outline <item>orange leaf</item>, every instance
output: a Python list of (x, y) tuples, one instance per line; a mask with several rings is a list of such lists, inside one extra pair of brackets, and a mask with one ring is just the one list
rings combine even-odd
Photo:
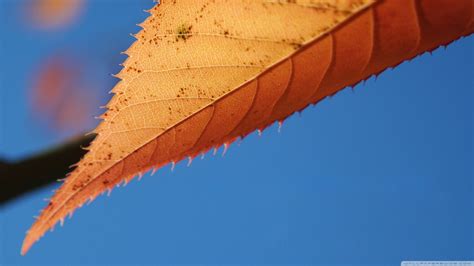
[(137, 40), (126, 53), (129, 57), (124, 64), (124, 69), (117, 75), (121, 80), (113, 90), (114, 95), (100, 125), (95, 131), (98, 135), (87, 154), (57, 192), (28, 233), (22, 249), (23, 254), (49, 229), (83, 204), (124, 181), (128, 182), (136, 175), (150, 169), (191, 157), (223, 144), (227, 145), (257, 129), (262, 129), (346, 87), (357, 83), (405, 60), (471, 33), (473, 29), (473, 0), (379, 0), (347, 0), (225, 1), (183, 1), (166, 1), (150, 10), (151, 16), (142, 24), (143, 30), (136, 35)]
[(59, 56), (55, 56), (49, 58), (41, 64), (41, 67), (35, 77), (31, 92), (31, 102), (33, 110), (35, 114), (41, 113), (48, 114), (54, 111), (54, 107), (63, 99), (67, 88), (72, 84), (75, 77), (75, 71), (64, 57)]
[(34, 73), (33, 84), (31, 90), (31, 101), (32, 113), (37, 120), (41, 120), (51, 126), (56, 130), (63, 131), (82, 131), (90, 122), (89, 118), (93, 117), (92, 111), (97, 103), (97, 96), (91, 88), (92, 85), (85, 81), (85, 77), (80, 71), (83, 67), (79, 61), (69, 56), (59, 55), (55, 55), (47, 58), (40, 66), (38, 73)]
[(37, 27), (45, 29), (55, 29), (61, 27), (67, 26), (74, 22), (80, 15), (83, 9), (84, 5), (84, 0), (34, 0), (27, 3), (27, 19), (31, 21), (31, 25)]

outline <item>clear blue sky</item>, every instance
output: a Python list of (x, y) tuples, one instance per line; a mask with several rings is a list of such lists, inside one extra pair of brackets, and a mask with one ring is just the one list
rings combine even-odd
[[(24, 258), (19, 255), (21, 242), (35, 215), (45, 204), (43, 199), (51, 196), (52, 187), (37, 191), (16, 201), (0, 211), (0, 265), (44, 264), (193, 263), (269, 263), (326, 265), (330, 264), (399, 265), (401, 260), (474, 260), (474, 175), (473, 170), (474, 78), (474, 38), (470, 37), (404, 64), (356, 87), (355, 91), (348, 89), (287, 120), (279, 134), (275, 125), (265, 131), (261, 137), (254, 133), (238, 145), (232, 145), (224, 157), (208, 154), (204, 160), (196, 159), (190, 168), (184, 163), (178, 164), (173, 174), (167, 166), (153, 176), (146, 175), (140, 182), (134, 181), (125, 188), (115, 189), (110, 197), (102, 197), (76, 212), (73, 218), (42, 239)], [(33, 32), (18, 21), (17, 0), (0, 0), (0, 59), (0, 157), (19, 158), (61, 141), (61, 137), (40, 127), (28, 112), (27, 92), (29, 75), (39, 60), (56, 49), (66, 47), (85, 57), (110, 58), (114, 65), (124, 59), (117, 55), (133, 41), (129, 34), (139, 30), (134, 25), (142, 21), (146, 15), (142, 10), (150, 6), (150, 0), (90, 1), (85, 16), (69, 31), (45, 34)], [(117, 71), (116, 67), (99, 73), (104, 76)], [(112, 83), (113, 79), (107, 75), (105, 82)]]

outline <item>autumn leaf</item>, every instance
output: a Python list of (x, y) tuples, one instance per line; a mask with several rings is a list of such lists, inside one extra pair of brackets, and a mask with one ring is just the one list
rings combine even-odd
[(40, 67), (33, 77), (33, 83), (31, 87), (31, 105), (33, 113), (37, 115), (40, 114), (44, 114), (47, 116), (54, 112), (55, 106), (64, 99), (66, 93), (75, 78), (76, 70), (63, 56), (53, 56), (48, 58), (41, 63)]
[(221, 145), (227, 146), (240, 137), (244, 137), (255, 130), (262, 130), (276, 121), (282, 121), (290, 115), (335, 93), (399, 63), (473, 32), (474, 2), (470, 0), (356, 0), (230, 1), (211, 1), (169, 0), (157, 5), (150, 10), (150, 17), (140, 25), (143, 29), (135, 36), (138, 40), (125, 52), (129, 57), (117, 77), (121, 80), (113, 90), (114, 95), (100, 125), (95, 131), (98, 135), (85, 156), (55, 194), (27, 234), (22, 249), (23, 254), (49, 229), (86, 202), (143, 172), (198, 155)]
[(29, 20), (31, 26), (43, 29), (56, 29), (68, 26), (78, 19), (82, 12), (85, 4), (85, 0), (31, 0), (26, 3), (25, 14), (26, 20)]
[(77, 132), (81, 131), (90, 124), (89, 118), (93, 117), (93, 110), (96, 108), (98, 95), (94, 89), (94, 85), (84, 77), (85, 75), (81, 70), (85, 68), (77, 58), (60, 54), (54, 54), (41, 62), (37, 72), (34, 72), (32, 85), (30, 91), (30, 98), (31, 112), (35, 119), (44, 123), (59, 132)]

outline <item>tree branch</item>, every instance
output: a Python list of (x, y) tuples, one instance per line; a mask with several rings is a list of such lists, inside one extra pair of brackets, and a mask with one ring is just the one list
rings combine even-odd
[(9, 162), (0, 160), (0, 208), (10, 201), (30, 192), (53, 182), (64, 177), (68, 173), (72, 170), (70, 166), (78, 162), (83, 157), (86, 152), (82, 147), (87, 147), (95, 137), (95, 134), (82, 137), (76, 138), (55, 148), (23, 160), (16, 162)]

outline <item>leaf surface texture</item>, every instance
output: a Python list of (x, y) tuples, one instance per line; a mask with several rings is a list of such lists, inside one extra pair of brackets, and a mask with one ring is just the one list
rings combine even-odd
[(215, 147), (226, 145), (258, 129), (262, 130), (276, 121), (283, 121), (286, 117), (343, 89), (426, 51), (431, 50), (473, 32), (474, 0), (303, 0), (297, 1), (241, 0), (217, 1), (165, 0), (150, 10), (150, 17), (140, 25), (143, 29), (135, 36), (138, 40), (125, 52), (128, 56), (123, 69), (117, 76), (120, 80), (113, 90), (114, 96), (108, 105), (101, 124), (95, 131), (98, 135), (85, 156), (55, 194), (28, 233), (22, 249), (23, 254), (49, 229), (83, 204), (124, 181), (128, 181), (138, 174), (188, 157), (192, 158)]

